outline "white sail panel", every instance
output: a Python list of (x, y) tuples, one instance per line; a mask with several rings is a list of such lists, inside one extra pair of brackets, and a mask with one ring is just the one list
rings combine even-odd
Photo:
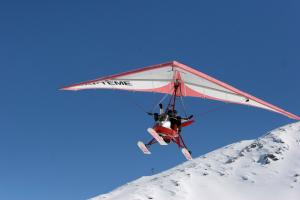
[(171, 71), (172, 71), (172, 67), (168, 62), (167, 64), (150, 67), (145, 68), (124, 73), (114, 75), (80, 83), (69, 86), (62, 88), (64, 90), (73, 90), (96, 89), (115, 89), (136, 91), (153, 92), (157, 92), (161, 91), (162, 92), (166, 91), (166, 87), (171, 83), (173, 79)]

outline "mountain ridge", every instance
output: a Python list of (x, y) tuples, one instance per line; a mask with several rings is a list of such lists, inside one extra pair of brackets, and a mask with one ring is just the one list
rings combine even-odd
[(273, 130), (254, 140), (245, 140), (222, 147), (192, 160), (155, 175), (142, 177), (132, 182), (126, 184), (116, 189), (109, 193), (92, 198), (92, 200), (112, 200), (129, 199), (133, 200), (166, 199), (176, 200), (183, 199), (194, 200), (198, 199), (213, 200), (219, 199), (242, 200), (278, 200), (284, 199), (293, 200), (299, 199), (300, 193), (300, 122), (296, 122)]

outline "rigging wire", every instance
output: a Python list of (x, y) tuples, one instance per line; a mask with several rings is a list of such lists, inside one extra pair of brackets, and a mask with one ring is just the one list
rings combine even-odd
[(159, 101), (153, 108), (151, 112), (153, 113), (156, 108), (157, 108), (159, 104), (163, 102), (169, 94), (167, 92)]
[[(145, 113), (148, 113), (146, 109), (132, 97), (130, 93), (129, 95), (130, 92), (125, 92), (127, 97), (129, 98), (127, 100), (125, 97), (125, 99), (136, 107), (140, 110)], [(114, 90), (117, 90), (117, 88), (114, 88)], [(135, 91), (131, 91), (134, 93), (135, 93)], [(129, 99), (131, 100), (128, 100)]]
[[(219, 106), (217, 106), (211, 109), (205, 110), (207, 111), (200, 112), (194, 115), (194, 117), (200, 117), (205, 116), (208, 114), (218, 111), (222, 109), (228, 108), (228, 106), (232, 103), (228, 103), (228, 102)], [(127, 95), (127, 96), (130, 100), (127, 99), (128, 101), (140, 110), (145, 113), (149, 113), (144, 107), (129, 94), (129, 91)], [(152, 114), (154, 111), (158, 106), (161, 103), (166, 99), (169, 94), (167, 92), (158, 102), (153, 108), (151, 112)], [(180, 102), (184, 112), (185, 116), (186, 118), (187, 116), (186, 107), (184, 103), (182, 95), (180, 95)], [(180, 91), (181, 93), (181, 89), (180, 87)], [(135, 91), (132, 92), (135, 93)]]
[[(146, 109), (143, 107), (145, 106), (143, 106), (131, 96), (132, 95), (128, 93), (127, 95), (130, 99), (130, 101), (128, 101), (140, 110), (145, 113), (148, 113)], [(134, 90), (133, 93), (135, 93)]]
[(181, 105), (183, 109), (185, 116), (186, 117), (188, 117), (186, 110), (186, 107), (184, 103), (183, 98), (181, 95), (180, 98)]
[(222, 109), (229, 108), (229, 105), (231, 105), (231, 103), (227, 103), (223, 104), (219, 106), (217, 106), (213, 108), (199, 113), (194, 116), (206, 116), (206, 115), (211, 113), (214, 112), (218, 111)]
[(186, 110), (186, 108), (183, 100), (181, 86), (180, 86), (179, 90), (180, 88), (180, 98), (181, 106), (182, 106), (186, 119), (188, 116)]

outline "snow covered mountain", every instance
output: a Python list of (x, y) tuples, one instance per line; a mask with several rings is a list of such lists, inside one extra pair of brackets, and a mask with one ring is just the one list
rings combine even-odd
[(274, 130), (257, 139), (238, 142), (224, 147), (192, 160), (166, 171), (156, 175), (144, 177), (127, 184), (109, 193), (92, 198), (92, 200), (147, 200), (151, 199), (156, 200), (228, 200), (296, 200), (300, 199), (300, 121)]

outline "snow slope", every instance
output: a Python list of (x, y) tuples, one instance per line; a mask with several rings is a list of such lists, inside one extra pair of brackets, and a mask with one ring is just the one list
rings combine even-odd
[(274, 130), (257, 139), (238, 142), (224, 147), (192, 160), (166, 171), (156, 175), (144, 177), (127, 184), (107, 194), (101, 195), (91, 200), (147, 200), (151, 199), (156, 200), (247, 200), (296, 200), (300, 199), (300, 121)]

